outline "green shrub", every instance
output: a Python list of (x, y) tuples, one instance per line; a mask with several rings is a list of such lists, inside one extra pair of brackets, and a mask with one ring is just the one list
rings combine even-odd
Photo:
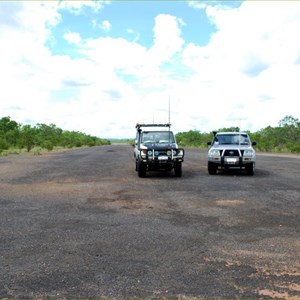
[(8, 150), (9, 149), (9, 145), (6, 141), (5, 139), (1, 138), (0, 139), (0, 150)]
[(300, 144), (296, 144), (290, 147), (290, 151), (293, 153), (300, 153)]
[(54, 147), (53, 143), (49, 141), (45, 141), (42, 145), (42, 148), (44, 148), (48, 150), (48, 151), (52, 151)]

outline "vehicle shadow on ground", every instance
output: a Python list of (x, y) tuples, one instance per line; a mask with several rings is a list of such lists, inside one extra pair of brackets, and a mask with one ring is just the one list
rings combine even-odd
[(181, 177), (175, 177), (173, 169), (172, 171), (147, 171), (146, 176), (140, 179), (164, 179), (169, 180), (173, 178), (173, 179), (180, 180), (193, 179), (199, 177), (208, 177), (221, 176), (228, 177), (232, 176), (245, 177), (251, 178), (252, 177), (262, 177), (260, 178), (272, 176), (271, 175), (271, 174), (268, 170), (262, 169), (256, 169), (254, 175), (248, 175), (245, 170), (235, 169), (223, 170), (219, 169), (215, 175), (210, 175), (207, 170), (206, 167), (201, 167), (201, 166), (197, 168), (193, 168), (192, 170), (186, 169), (188, 170), (183, 170), (182, 175)]
[(160, 180), (164, 179), (168, 180), (172, 179), (181, 180), (190, 180), (201, 177), (206, 177), (210, 176), (206, 170), (202, 168), (203, 169), (185, 170), (184, 170), (181, 177), (177, 177), (174, 175), (174, 171), (149, 171), (147, 172), (145, 177), (141, 178), (142, 179), (160, 179)]
[[(254, 175), (249, 175), (245, 172), (247, 171), (236, 169), (232, 169), (228, 170), (218, 170), (216, 174), (212, 176), (226, 176), (230, 177), (230, 176), (249, 177), (268, 177), (270, 176), (270, 172), (266, 170), (260, 169), (256, 169)], [(213, 175), (209, 175), (207, 176), (211, 176)]]

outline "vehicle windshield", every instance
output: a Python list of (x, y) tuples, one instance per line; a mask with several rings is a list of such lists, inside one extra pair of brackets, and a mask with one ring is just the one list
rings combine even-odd
[(146, 143), (175, 143), (175, 140), (172, 132), (168, 131), (160, 131), (162, 132), (154, 131), (156, 132), (150, 131), (152, 132), (143, 132), (142, 135), (141, 139), (141, 143), (145, 144)]
[(220, 146), (221, 145), (227, 144), (244, 145), (249, 145), (250, 143), (248, 136), (245, 134), (217, 134), (215, 138), (215, 142), (218, 142)]

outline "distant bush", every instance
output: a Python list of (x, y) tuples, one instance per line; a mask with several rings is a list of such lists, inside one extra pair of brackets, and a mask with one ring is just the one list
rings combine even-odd
[(9, 145), (6, 141), (5, 139), (0, 137), (0, 151), (1, 151), (9, 149)]
[(48, 125), (44, 124), (38, 124), (35, 126), (19, 124), (8, 117), (4, 117), (0, 119), (0, 154), (3, 150), (7, 150), (10, 148), (17, 148), (21, 149), (25, 148), (29, 153), (31, 150), (36, 154), (37, 152), (41, 153), (42, 149), (46, 149), (51, 152), (56, 147), (64, 147), (71, 148), (75, 147), (103, 145), (110, 144), (110, 141), (75, 131), (64, 131), (53, 124)]
[[(273, 152), (287, 152), (300, 153), (300, 124), (299, 120), (291, 116), (287, 116), (281, 120), (278, 127), (271, 127), (269, 126), (254, 133), (248, 132), (249, 135), (252, 141), (256, 141), (257, 143), (256, 149), (260, 151)], [(180, 132), (176, 134), (176, 138), (178, 143), (182, 146), (187, 147), (207, 147), (207, 142), (211, 140), (213, 136), (213, 132), (207, 133), (203, 133), (200, 131), (195, 130), (191, 131), (185, 132)], [(239, 127), (231, 127), (229, 128), (221, 128), (215, 131), (239, 131)]]

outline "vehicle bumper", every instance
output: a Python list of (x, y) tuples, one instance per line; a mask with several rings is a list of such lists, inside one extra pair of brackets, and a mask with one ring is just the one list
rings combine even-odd
[(207, 161), (215, 164), (221, 167), (242, 167), (250, 163), (254, 163), (255, 161), (253, 158), (249, 157), (209, 157)]

